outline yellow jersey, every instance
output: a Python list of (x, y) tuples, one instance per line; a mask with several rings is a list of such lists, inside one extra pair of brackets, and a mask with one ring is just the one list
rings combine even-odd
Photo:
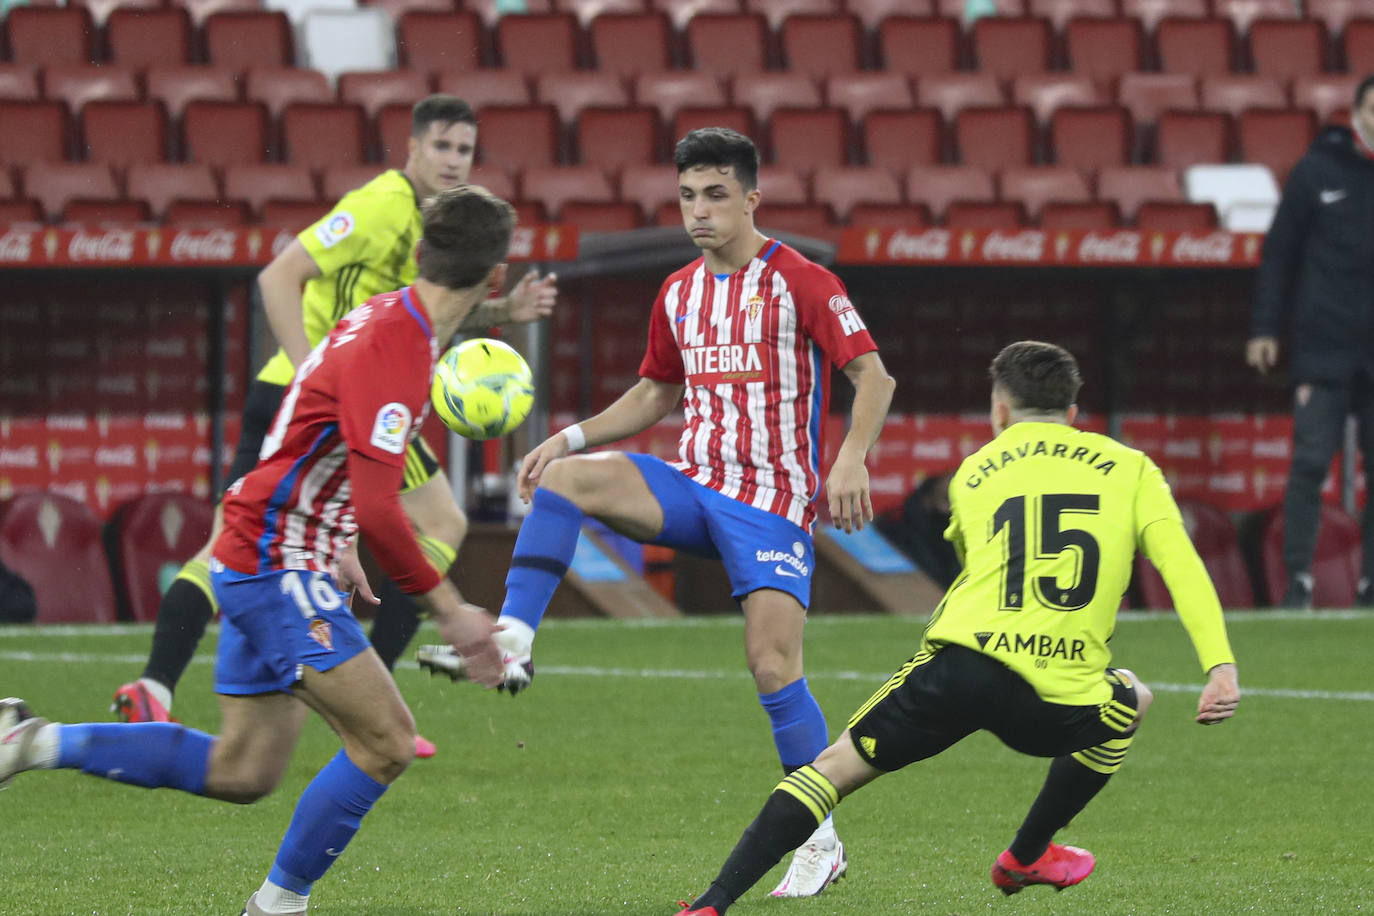
[[(423, 234), (419, 198), (409, 179), (400, 170), (389, 170), (342, 197), (330, 213), (296, 236), (322, 273), (305, 283), (302, 302), (305, 333), (312, 347), (319, 343), (346, 313), (371, 297), (412, 284), (418, 273), (415, 249)], [(289, 386), (295, 369), (281, 348), (256, 376), (260, 381)]]
[[(962, 558), (965, 569), (946, 594), (925, 630), (923, 650), (954, 643), (989, 655), (1019, 673), (1046, 701), (1078, 705), (1101, 704), (1112, 694), (1102, 674), (1112, 660), (1108, 645), (1138, 547), (1144, 550), (1146, 529), (1159, 522), (1175, 522), (1178, 538), (1160, 541), (1167, 551), (1197, 554), (1183, 532), (1181, 514), (1161, 471), (1149, 457), (1110, 438), (1054, 422), (1016, 422), (962, 463), (950, 487), (952, 518), (946, 534)], [(1214, 589), (1204, 571), (1190, 576), (1176, 601), (1205, 668), (1232, 659)]]

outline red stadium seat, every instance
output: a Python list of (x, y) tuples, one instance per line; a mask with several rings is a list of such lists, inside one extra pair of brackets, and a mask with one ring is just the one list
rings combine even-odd
[(768, 206), (779, 205), (798, 205), (812, 203), (806, 179), (799, 171), (783, 166), (773, 165), (762, 168), (759, 177), (759, 187), (768, 202)]
[(523, 199), (541, 203), (550, 218), (557, 221), (563, 206), (567, 201), (576, 200), (587, 202), (609, 203), (615, 200), (614, 189), (601, 168), (589, 165), (543, 168), (528, 168), (524, 170), (522, 179)]
[(309, 171), (306, 167), (294, 164), (263, 164), (243, 165), (228, 165), (224, 170), (224, 198), (245, 201), (255, 213), (261, 213), (265, 204), (270, 200), (310, 203), (317, 200), (316, 190)]
[(283, 230), (293, 234), (298, 234), (317, 222), (330, 211), (329, 203), (322, 201), (290, 200), (272, 200), (263, 202), (259, 221), (262, 225)]
[(521, 14), (542, 14), (554, 12), (554, 0), (523, 0), (517, 8), (502, 0), (463, 0), (462, 7), (478, 15), (487, 28), (493, 29), (510, 8), (519, 9)]
[(1021, 228), (1028, 224), (1020, 204), (1009, 202), (990, 202), (954, 201), (947, 207), (945, 222), (947, 226), (958, 228), (987, 229), (1004, 229)]
[(44, 96), (50, 100), (63, 102), (74, 115), (79, 115), (82, 108), (88, 101), (99, 99), (123, 101), (137, 101), (140, 96), (134, 72), (126, 68), (110, 66), (81, 65), (48, 67), (43, 70)]
[(1261, 19), (1252, 23), (1249, 34), (1249, 58), (1255, 72), (1287, 81), (1299, 76), (1320, 74), (1325, 68), (1327, 36), (1321, 23), (1312, 19), (1298, 21)]
[(1210, 203), (1164, 202), (1147, 201), (1141, 204), (1136, 219), (1136, 227), (1142, 231), (1158, 230), (1167, 231), (1211, 231), (1218, 227), (1218, 218), (1214, 205)]
[(452, 0), (364, 0), (362, 5), (379, 8), (387, 12), (394, 22), (398, 22), (406, 14), (414, 11), (433, 12), (451, 12), (455, 6)]
[(574, 14), (580, 25), (586, 27), (598, 19), (607, 16), (641, 13), (647, 10), (647, 0), (555, 0), (553, 7), (555, 11)]
[(802, 108), (817, 108), (823, 103), (817, 83), (804, 74), (787, 72), (769, 72), (740, 75), (734, 81), (733, 99), (736, 105), (748, 106), (759, 123), (766, 123), (771, 117), (774, 110), (781, 107)]
[(57, 102), (2, 101), (0, 105), (0, 163), (23, 163), (39, 161), (58, 161), (66, 158), (70, 143), (68, 117), (65, 107)]
[(921, 18), (900, 16), (884, 19), (878, 27), (878, 53), (884, 70), (911, 76), (948, 73), (956, 70), (960, 62), (960, 35), (958, 21), (952, 18)]
[(1169, 202), (1184, 202), (1184, 197), (1178, 174), (1174, 169), (1163, 167), (1141, 166), (1137, 167), (1113, 167), (1100, 170), (1097, 176), (1097, 196), (1099, 200), (1115, 203), (1125, 222), (1133, 223), (1141, 205), (1146, 201)]
[(859, 203), (851, 210), (848, 221), (851, 226), (867, 228), (892, 228), (923, 229), (932, 225), (933, 221), (928, 209), (924, 205), (914, 204), (877, 204)]
[(558, 163), (559, 135), (557, 112), (551, 105), (521, 107), (487, 106), (478, 111), (480, 130), (479, 154), (484, 163), (494, 163), (509, 170), (521, 170), (531, 167), (548, 167)]
[(705, 107), (725, 107), (728, 103), (728, 97), (721, 82), (714, 75), (688, 70), (662, 70), (640, 73), (632, 79), (634, 97), (638, 104), (656, 108), (663, 122), (670, 122), (682, 106)]
[(86, 105), (80, 117), (81, 133), (86, 159), (109, 164), (123, 169), (134, 163), (165, 162), (168, 157), (168, 128), (166, 112), (159, 103), (95, 101)]
[(829, 168), (816, 173), (813, 185), (813, 197), (816, 202), (828, 205), (841, 223), (849, 222), (851, 211), (860, 203), (899, 205), (903, 203), (903, 192), (898, 180), (888, 169), (868, 167)]
[[(1024, 0), (993, 0), (992, 8), (986, 15), (1007, 18), (1025, 17), (1026, 13)], [(955, 18), (962, 18), (966, 16), (967, 8), (966, 0), (936, 0), (936, 14), (943, 16)]]
[(63, 5), (85, 7), (90, 13), (94, 23), (97, 27), (102, 27), (107, 24), (109, 18), (116, 9), (152, 9), (159, 8), (163, 5), (162, 0), (69, 0), (66, 4), (51, 3), (46, 5)]
[(47, 220), (56, 222), (72, 200), (115, 202), (121, 198), (109, 165), (94, 163), (32, 163), (24, 168), (24, 183), (26, 196), (38, 201)]
[(1064, 106), (1077, 107), (1102, 106), (1106, 100), (1100, 88), (1093, 80), (1076, 74), (1054, 73), (1031, 73), (1017, 76), (1011, 82), (1011, 96), (1014, 104), (1030, 108), (1034, 113), (1038, 123), (1047, 126), (1056, 110)]
[(232, 228), (246, 226), (252, 220), (246, 202), (216, 198), (214, 199), (174, 200), (169, 204), (163, 218), (164, 225), (194, 228)]
[(672, 120), (669, 139), (671, 145), (681, 138), (692, 129), (713, 126), (727, 127), (751, 137), (756, 133), (755, 124), (751, 111), (747, 108), (738, 106), (724, 107), (705, 107), (687, 106), (680, 109)]
[(99, 522), (84, 504), (56, 494), (26, 491), (0, 504), (0, 561), (32, 585), (38, 608), (36, 623), (113, 623), (116, 619), (116, 603), (103, 547)]
[(768, 60), (766, 23), (761, 15), (733, 15), (699, 14), (692, 17), (686, 28), (686, 44), (689, 61), (695, 69), (709, 73), (731, 75), (764, 71)]
[(1091, 201), (1091, 193), (1087, 182), (1077, 169), (1066, 167), (1031, 167), (1008, 169), (1000, 174), (1000, 196), (1002, 200), (1020, 203), (1032, 221), (1038, 220), (1045, 204), (1052, 201), (1083, 203)]
[(1206, 112), (1166, 111), (1160, 117), (1156, 128), (1155, 161), (1160, 165), (1180, 169), (1191, 165), (1224, 163), (1228, 161), (1231, 144), (1229, 119), (1225, 114)]
[(1330, 123), (1338, 113), (1348, 110), (1352, 106), (1354, 94), (1362, 77), (1352, 74), (1320, 74), (1296, 77), (1292, 84), (1292, 100), (1295, 107), (1313, 111), (1319, 123)]
[(46, 66), (66, 66), (86, 64), (93, 62), (94, 38), (97, 34), (90, 12), (82, 7), (17, 6), (10, 9), (5, 21), (7, 59), (15, 64)]
[(1250, 108), (1285, 108), (1288, 104), (1288, 98), (1283, 84), (1273, 77), (1250, 75), (1218, 75), (1202, 77), (1200, 81), (1201, 106), (1204, 110), (1225, 112), (1233, 117)]
[(206, 19), (215, 13), (223, 11), (259, 11), (262, 7), (261, 0), (175, 0), (176, 4), (186, 9), (190, 15), (193, 26), (197, 29), (202, 28)]
[(174, 200), (214, 200), (219, 194), (212, 171), (208, 166), (192, 164), (137, 163), (130, 166), (126, 178), (128, 199), (145, 201), (154, 218), (163, 219)]
[(1166, 72), (1191, 74), (1197, 76), (1226, 74), (1232, 71), (1235, 54), (1234, 34), (1229, 20), (1221, 19), (1198, 20), (1170, 18), (1160, 22), (1156, 31), (1157, 55), (1160, 69)]
[(0, 63), (0, 100), (38, 100), (40, 96), (39, 82), (36, 68), (29, 66)]
[(385, 170), (381, 165), (363, 165), (361, 166), (333, 166), (324, 168), (321, 173), (321, 187), (324, 200), (332, 202), (337, 201), (347, 193), (361, 187), (375, 178)]
[(832, 240), (836, 235), (836, 223), (828, 207), (818, 204), (791, 204), (761, 208), (756, 215), (756, 222), (762, 232), (770, 236), (779, 232), (790, 233), (822, 240)]
[(841, 168), (849, 162), (850, 128), (845, 111), (835, 108), (781, 108), (774, 112), (768, 130), (768, 147), (773, 162), (809, 173), (824, 170)]
[(930, 17), (935, 15), (935, 0), (846, 0), (844, 7), (849, 13), (858, 17), (864, 28), (871, 32), (876, 32), (882, 21), (895, 16)]
[(1343, 37), (1342, 50), (1347, 72), (1361, 75), (1374, 72), (1374, 18), (1369, 19), (1353, 19), (1348, 23)]
[(938, 112), (930, 109), (887, 109), (871, 112), (862, 124), (863, 147), (868, 165), (889, 169), (895, 175), (900, 175), (913, 165), (933, 165), (941, 162), (944, 145), (942, 124)]
[(0, 201), (0, 226), (17, 223), (42, 222), (42, 213), (39, 204), (35, 201), (27, 199), (5, 199)]
[(227, 11), (214, 13), (206, 18), (202, 31), (206, 56), (210, 64), (239, 71), (256, 67), (291, 67), (294, 62), (291, 24), (284, 11)]
[(660, 13), (604, 14), (593, 19), (589, 28), (592, 51), (598, 71), (625, 77), (667, 69), (672, 65), (671, 43), (672, 39), (671, 27), (666, 16)]
[(972, 28), (972, 46), (977, 69), (1005, 80), (1020, 74), (1041, 72), (1050, 69), (1050, 28), (1047, 20), (1035, 18), (1019, 18), (983, 17), (975, 21)]
[(183, 158), (189, 162), (200, 162), (216, 167), (265, 161), (268, 146), (267, 113), (261, 104), (253, 102), (239, 103), (204, 101), (192, 101), (187, 104), (182, 117), (182, 142)]
[(187, 103), (194, 100), (236, 102), (240, 98), (236, 75), (233, 70), (204, 66), (172, 66), (168, 67), (151, 67), (143, 74), (148, 100), (162, 103), (169, 116), (179, 120)]
[(1047, 231), (1069, 230), (1104, 231), (1114, 229), (1120, 225), (1119, 215), (1112, 204), (1105, 202), (1074, 202), (1052, 201), (1045, 204), (1036, 225)]
[(586, 233), (600, 233), (630, 231), (639, 227), (643, 221), (638, 206), (624, 202), (594, 202), (578, 200), (571, 200), (564, 204), (560, 216), (560, 222), (577, 226), (580, 231)]
[(915, 81), (916, 96), (920, 106), (939, 110), (946, 123), (952, 123), (963, 109), (973, 107), (997, 107), (1006, 103), (1006, 97), (999, 81), (990, 74), (974, 73), (931, 73), (918, 77)]
[(1132, 19), (1074, 18), (1067, 23), (1064, 39), (1068, 68), (1076, 75), (1099, 81), (1120, 79), (1124, 74), (1143, 69), (1143, 35), (1139, 23)]
[(146, 494), (121, 506), (110, 521), (114, 576), (122, 618), (140, 622), (150, 622), (156, 620), (161, 598), (161, 580), (164, 569), (178, 567), (196, 554), (210, 534), (213, 510), (206, 500), (179, 493)]
[(909, 109), (915, 107), (915, 96), (910, 80), (903, 74), (891, 72), (866, 72), (832, 74), (823, 81), (823, 93), (827, 104), (845, 110), (853, 124), (860, 124), (874, 109)]
[(1190, 110), (1199, 108), (1199, 94), (1196, 78), (1189, 74), (1169, 73), (1144, 73), (1136, 72), (1123, 75), (1118, 85), (1116, 103), (1126, 108), (1137, 125), (1153, 125), (1164, 111), (1172, 109), (1179, 110)]
[(369, 120), (374, 118), (381, 108), (390, 104), (413, 105), (431, 93), (431, 82), (429, 76), (413, 70), (395, 70), (389, 71), (344, 72), (337, 79), (338, 97), (341, 102), (360, 105)]
[(453, 12), (448, 11), (417, 10), (405, 13), (397, 24), (397, 49), (401, 66), (431, 74), (441, 71), (474, 71), (480, 65), (483, 34), (480, 19), (473, 12)]
[(650, 0), (649, 5), (652, 10), (660, 11), (667, 15), (675, 28), (680, 31), (685, 30), (690, 20), (700, 14), (737, 14), (743, 11), (742, 0)]
[(1306, 0), (1303, 6), (1307, 17), (1321, 21), (1333, 39), (1342, 35), (1349, 20), (1358, 18), (1367, 19), (1374, 19), (1374, 0)]
[(1069, 21), (1077, 16), (1098, 20), (1110, 19), (1119, 16), (1118, 0), (1029, 0), (1027, 12), (1031, 16), (1044, 18), (1050, 21), (1052, 28), (1057, 32), (1063, 32)]
[[(1235, 528), (1227, 513), (1209, 505), (1191, 500), (1179, 500), (1179, 505), (1187, 531), (1213, 582), (1223, 607), (1229, 609), (1254, 607), (1254, 597), (1247, 568)], [(1161, 576), (1143, 554), (1138, 554), (1135, 563), (1143, 604), (1145, 608), (1170, 609), (1175, 605)]]
[(295, 103), (287, 106), (282, 115), (283, 158), (289, 162), (315, 170), (334, 165), (361, 165), (365, 158), (365, 120), (361, 107), (350, 104), (329, 104)]
[(1210, 0), (1121, 0), (1123, 15), (1137, 19), (1147, 33), (1154, 33), (1160, 21), (1166, 18), (1193, 19), (1206, 18), (1210, 13)]
[(781, 25), (780, 40), (784, 65), (791, 71), (803, 73), (816, 78), (823, 78), (833, 74), (857, 71), (861, 63), (862, 33), (857, 18), (847, 15), (790, 15)]
[(513, 203), (517, 196), (515, 185), (511, 178), (502, 168), (474, 168), (469, 175), (469, 184), (484, 186), (491, 194)]
[(597, 165), (611, 173), (616, 173), (626, 166), (651, 164), (660, 158), (660, 126), (657, 114), (652, 108), (634, 107), (592, 107), (583, 111), (575, 127), (574, 141), (581, 163)]
[(654, 215), (664, 203), (676, 205), (678, 198), (678, 175), (675, 165), (659, 165), (627, 166), (620, 174), (620, 200), (635, 204), (646, 216)]
[(1243, 36), (1248, 32), (1255, 20), (1260, 18), (1275, 19), (1296, 19), (1300, 17), (1297, 6), (1289, 0), (1213, 0), (1213, 15), (1229, 19), (1232, 23), (1237, 34)]
[(828, 15), (838, 13), (842, 6), (841, 0), (744, 0), (744, 12), (765, 15), (770, 29), (775, 32), (779, 31), (788, 19), (800, 15)]
[(528, 80), (520, 72), (501, 70), (480, 70), (476, 71), (444, 71), (437, 75), (437, 91), (458, 96), (464, 100), (476, 111), (488, 106), (526, 106), (532, 104), (534, 99)]
[(1106, 166), (1123, 165), (1130, 161), (1132, 130), (1129, 115), (1125, 109), (1117, 107), (1098, 107), (1094, 108), (1061, 108), (1051, 117), (1050, 142), (1055, 163), (1084, 170), (1093, 170)]
[(1280, 186), (1284, 184), (1293, 166), (1306, 153), (1316, 134), (1317, 125), (1311, 112), (1300, 110), (1251, 109), (1241, 114), (1236, 123), (1240, 161), (1267, 165), (1273, 173)]
[(90, 225), (112, 224), (125, 226), (149, 221), (149, 213), (142, 201), (116, 200), (77, 200), (68, 202), (58, 221), (65, 224), (74, 223)]
[(624, 82), (614, 74), (595, 71), (573, 71), (564, 73), (542, 73), (535, 78), (535, 98), (538, 103), (551, 105), (556, 108), (564, 125), (573, 125), (583, 109), (592, 106), (606, 107), (629, 106), (630, 95)]
[(273, 119), (279, 119), (288, 105), (300, 103), (327, 105), (334, 101), (334, 92), (327, 77), (321, 71), (305, 68), (283, 67), (264, 67), (247, 69), (244, 80), (245, 96), (248, 102), (260, 102)]
[(965, 166), (916, 166), (909, 170), (906, 177), (907, 199), (914, 204), (924, 204), (936, 219), (943, 220), (949, 204), (955, 200), (992, 202), (996, 197), (992, 174), (984, 169)]
[(578, 64), (576, 19), (568, 14), (541, 14), (527, 13), (522, 15), (504, 16), (499, 19), (496, 28), (496, 44), (501, 66), (531, 75), (551, 71), (555, 72), (573, 70)]
[(117, 8), (111, 13), (105, 27), (106, 45), (110, 61), (126, 67), (142, 68), (189, 62), (191, 49), (191, 29), (189, 16), (183, 8), (173, 6), (161, 9), (133, 8), (129, 7)]
[[(1314, 580), (1313, 606), (1321, 608), (1348, 608), (1353, 605), (1361, 566), (1361, 534), (1359, 522), (1343, 510), (1323, 503), (1320, 511), (1318, 535), (1315, 553), (1310, 570)], [(1282, 557), (1283, 531), (1283, 512), (1281, 507), (1276, 507), (1267, 513), (1262, 522), (1261, 562), (1264, 584), (1268, 588), (1270, 604), (1278, 603), (1284, 593), (1287, 576)]]
[(958, 115), (955, 122), (955, 138), (959, 161), (963, 164), (995, 170), (1006, 167), (1030, 164), (1032, 160), (1033, 123), (1030, 111), (1022, 107), (992, 108), (965, 108)]
[(408, 158), (409, 140), (412, 133), (412, 115), (411, 106), (393, 105), (382, 108), (376, 120), (376, 128), (380, 165), (387, 168), (404, 168)]

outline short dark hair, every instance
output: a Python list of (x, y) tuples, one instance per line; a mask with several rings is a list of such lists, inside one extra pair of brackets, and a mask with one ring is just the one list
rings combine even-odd
[(493, 268), (506, 259), (516, 215), (510, 204), (480, 186), (462, 185), (438, 192), (422, 205), (423, 235), (418, 256), (420, 277), (449, 289), (465, 289), (482, 282)]
[(1002, 388), (1012, 401), (1014, 408), (1024, 410), (1065, 411), (1075, 403), (1082, 381), (1077, 362), (1070, 352), (1056, 344), (1027, 340), (1013, 343), (1002, 349), (992, 361), (989, 372), (993, 385)]
[(462, 99), (452, 95), (439, 93), (428, 96), (415, 104), (412, 109), (412, 136), (418, 138), (424, 135), (431, 124), (439, 123), (446, 127), (456, 123), (465, 123), (477, 127), (477, 118), (469, 104)]
[(1360, 81), (1356, 89), (1353, 100), (1353, 107), (1358, 108), (1360, 107), (1366, 94), (1369, 90), (1374, 89), (1374, 74), (1370, 74)]
[(723, 127), (710, 127), (691, 130), (675, 145), (674, 162), (680, 174), (696, 166), (733, 167), (735, 176), (747, 193), (757, 187), (760, 158), (757, 147), (751, 139), (732, 129)]

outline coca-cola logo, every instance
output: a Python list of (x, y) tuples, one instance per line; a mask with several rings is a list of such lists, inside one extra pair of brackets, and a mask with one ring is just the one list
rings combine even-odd
[(512, 233), (508, 256), (513, 259), (528, 258), (533, 257), (535, 234), (532, 228), (526, 227), (516, 227)]
[(97, 381), (96, 386), (97, 392), (102, 394), (131, 395), (137, 393), (137, 377), (132, 374), (127, 373), (118, 375), (101, 375)]
[(1172, 256), (1175, 261), (1187, 263), (1226, 263), (1232, 260), (1234, 248), (1234, 237), (1228, 233), (1219, 232), (1200, 237), (1187, 234), (1180, 235), (1175, 241), (1172, 247)]
[(89, 427), (89, 420), (84, 414), (48, 414), (45, 420), (45, 425), (48, 430), (86, 431)]
[(1085, 262), (1133, 263), (1139, 259), (1142, 239), (1139, 233), (1126, 231), (1104, 236), (1090, 232), (1081, 239), (1078, 252), (1079, 260)]
[(94, 457), (96, 465), (101, 466), (135, 467), (137, 463), (137, 455), (134, 446), (130, 445), (120, 446), (102, 446), (96, 449)]
[(31, 259), (33, 251), (33, 243), (36, 233), (33, 229), (28, 231), (11, 228), (0, 236), (0, 261), (7, 262), (26, 262)]
[(899, 230), (895, 231), (889, 239), (886, 250), (887, 257), (896, 260), (946, 260), (950, 251), (951, 233), (944, 229), (930, 229), (919, 233), (910, 233)]
[(0, 467), (10, 467), (35, 468), (39, 467), (39, 455), (37, 447), (32, 445), (9, 448), (0, 448)]
[(1037, 262), (1043, 259), (1046, 239), (1045, 233), (1034, 230), (1028, 230), (1019, 233), (1008, 235), (998, 231), (990, 232), (984, 240), (982, 247), (982, 255), (985, 260), (994, 260), (1024, 262)]
[(67, 255), (72, 262), (95, 261), (105, 262), (122, 261), (132, 261), (134, 252), (134, 232), (129, 230), (109, 230), (98, 234), (90, 234), (83, 231), (77, 231), (68, 242)]
[(207, 231), (182, 230), (176, 233), (169, 248), (169, 256), (174, 261), (210, 261), (227, 262), (234, 259), (236, 248), (236, 232), (224, 229), (215, 229)]
[(165, 430), (179, 430), (187, 428), (188, 422), (186, 415), (181, 413), (149, 413), (144, 416), (144, 429), (154, 430), (158, 429)]
[(180, 359), (186, 357), (188, 350), (187, 341), (182, 336), (162, 339), (151, 339), (146, 342), (146, 353), (149, 357), (160, 358)]

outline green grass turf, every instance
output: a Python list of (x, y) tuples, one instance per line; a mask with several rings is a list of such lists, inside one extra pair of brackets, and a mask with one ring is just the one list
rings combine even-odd
[[(1117, 662), (1157, 688), (1157, 702), (1120, 775), (1058, 839), (1093, 849), (1100, 865), (1089, 881), (1060, 895), (1041, 887), (1005, 899), (990, 885), (987, 868), (1008, 842), (1043, 778), (1044, 762), (1022, 757), (978, 734), (936, 759), (884, 778), (841, 804), (836, 819), (851, 856), (850, 878), (812, 901), (777, 901), (766, 897), (780, 868), (740, 901), (731, 914), (1045, 914), (1344, 913), (1374, 910), (1374, 683), (1368, 659), (1374, 640), (1374, 615), (1354, 613), (1293, 616), (1261, 613), (1234, 615), (1229, 626), (1247, 695), (1235, 720), (1209, 729), (1191, 722), (1201, 675), (1182, 628), (1172, 615), (1123, 616), (1113, 642)], [(356, 840), (312, 895), (313, 912), (342, 916), (667, 914), (706, 885), (780, 776), (768, 728), (744, 668), (739, 619), (709, 618), (655, 626), (551, 621), (538, 639), (536, 685), (516, 699), (426, 675), (408, 662), (397, 677), (424, 733), (439, 744), (440, 756), (414, 765), (367, 819)], [(166, 791), (150, 792), (68, 772), (23, 774), (0, 797), (0, 914), (234, 914), (265, 875), (300, 789), (337, 749), (332, 733), (313, 720), (277, 793), (253, 807), (236, 807)], [(23, 695), (40, 715), (63, 721), (104, 720), (112, 688), (137, 673), (151, 636), (143, 629), (0, 629), (0, 694)], [(921, 623), (900, 619), (815, 616), (807, 630), (809, 680), (836, 733), (849, 715), (915, 647)], [(210, 686), (212, 639), (207, 639), (178, 694), (176, 712), (190, 725), (213, 730), (218, 717)]]

